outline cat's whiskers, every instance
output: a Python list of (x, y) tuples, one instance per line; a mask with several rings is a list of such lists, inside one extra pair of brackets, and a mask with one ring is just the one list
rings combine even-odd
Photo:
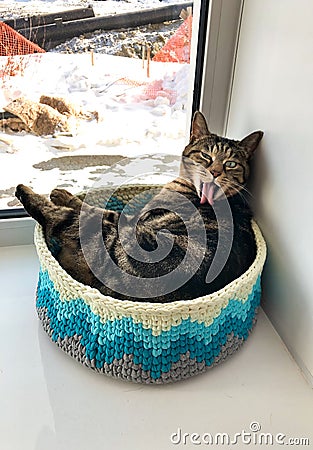
[(253, 194), (245, 187), (239, 183), (238, 183), (233, 180), (231, 181), (230, 182), (230, 186), (234, 188), (235, 190), (235, 187), (240, 187), (240, 189), (238, 189), (238, 193), (240, 191), (243, 191), (248, 194), (251, 198), (254, 198)]
[[(229, 185), (227, 187), (231, 190), (235, 192), (236, 194), (240, 195), (240, 196), (243, 200), (244, 198), (245, 200), (244, 195), (241, 191), (241, 190), (237, 188), (233, 185), (230, 182)], [(241, 186), (240, 184), (239, 186)]]

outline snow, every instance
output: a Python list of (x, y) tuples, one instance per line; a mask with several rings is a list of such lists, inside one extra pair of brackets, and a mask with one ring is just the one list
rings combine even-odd
[[(0, 110), (13, 99), (22, 95), (37, 102), (42, 94), (62, 97), (86, 111), (97, 111), (99, 120), (73, 120), (71, 136), (60, 135), (39, 137), (25, 132), (16, 133), (0, 132), (0, 208), (18, 206), (14, 196), (14, 188), (19, 182), (31, 186), (35, 191), (47, 194), (56, 186), (62, 186), (74, 193), (88, 188), (99, 182), (110, 184), (134, 182), (165, 182), (178, 172), (179, 157), (186, 143), (186, 111), (188, 107), (189, 64), (151, 62), (149, 78), (141, 60), (95, 53), (93, 66), (90, 54), (69, 54), (47, 53), (27, 57), (23, 73), (2, 79), (0, 94)], [(91, 3), (99, 8), (114, 8), (119, 11), (129, 8), (156, 6), (174, 2), (144, 1), (66, 2), (52, 1), (10, 2), (12, 12), (17, 5), (25, 11), (33, 11), (40, 7), (41, 12), (67, 9)], [(109, 166), (101, 155), (119, 155), (127, 159)], [(0, 57), (0, 72), (7, 58)], [(86, 167), (80, 167), (85, 158), (89, 158)], [(72, 158), (73, 164), (68, 168), (68, 156)], [(48, 169), (45, 161), (52, 161)], [(90, 165), (90, 157), (95, 161)], [(80, 162), (75, 168), (75, 160)]]

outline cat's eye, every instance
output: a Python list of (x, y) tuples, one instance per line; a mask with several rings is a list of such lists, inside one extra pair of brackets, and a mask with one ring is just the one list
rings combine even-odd
[(200, 152), (201, 156), (209, 162), (212, 163), (212, 159), (210, 155), (204, 152)]
[(229, 168), (233, 168), (232, 169), (236, 167), (237, 165), (238, 164), (234, 161), (226, 161), (225, 166), (225, 167)]

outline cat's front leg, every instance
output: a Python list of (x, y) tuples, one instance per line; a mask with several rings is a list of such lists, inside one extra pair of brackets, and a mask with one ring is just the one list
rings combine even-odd
[(65, 190), (56, 188), (51, 192), (50, 197), (51, 201), (57, 206), (64, 206), (72, 209), (76, 212), (81, 213), (82, 210), (86, 214), (92, 215), (93, 214), (99, 214), (102, 216), (103, 220), (112, 223), (117, 224), (120, 214), (114, 211), (108, 210), (103, 209), (98, 207), (92, 206), (82, 201), (77, 197)]
[(20, 183), (16, 188), (15, 195), (20, 201), (23, 205), (28, 214), (34, 218), (40, 225), (44, 226), (49, 219), (53, 205), (42, 195), (34, 193), (32, 189)]
[(31, 188), (22, 184), (19, 184), (16, 188), (15, 195), (25, 207), (24, 202), (26, 205), (29, 201), (29, 196), (33, 195), (34, 193)]

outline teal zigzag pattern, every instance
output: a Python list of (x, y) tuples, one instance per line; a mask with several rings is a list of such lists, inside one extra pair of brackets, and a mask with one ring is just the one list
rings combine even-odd
[(41, 270), (37, 290), (37, 309), (45, 308), (52, 333), (52, 340), (56, 342), (60, 339), (63, 340), (67, 337), (80, 336), (80, 343), (85, 349), (85, 355), (90, 361), (94, 361), (96, 368), (101, 369), (105, 363), (110, 364), (116, 359), (121, 359), (125, 355), (132, 355), (134, 364), (140, 364), (143, 370), (150, 372), (151, 378), (158, 379), (162, 373), (170, 372), (172, 364), (177, 362), (186, 352), (190, 352), (190, 357), (198, 362), (204, 362), (207, 367), (211, 366), (225, 344), (230, 333), (239, 338), (246, 340), (252, 327), (256, 311), (260, 301), (261, 290), (259, 276), (248, 298), (245, 302), (235, 299), (231, 299), (228, 304), (213, 321), (209, 326), (189, 319), (183, 320), (178, 326), (172, 326), (170, 330), (161, 332), (158, 336), (153, 335), (151, 329), (144, 328), (141, 323), (137, 323), (130, 317), (102, 322), (99, 316), (95, 314), (83, 299), (74, 299), (70, 301), (62, 301), (59, 294), (49, 276), (48, 272)]

